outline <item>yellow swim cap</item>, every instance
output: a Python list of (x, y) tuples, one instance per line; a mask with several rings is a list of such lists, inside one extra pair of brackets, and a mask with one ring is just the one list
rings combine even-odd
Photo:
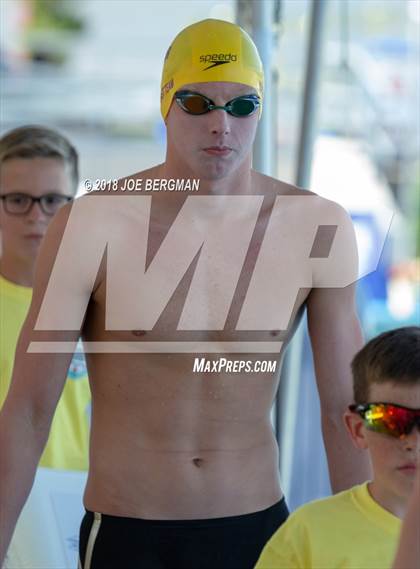
[(161, 112), (164, 120), (168, 114), (174, 93), (185, 84), (222, 81), (246, 84), (252, 86), (262, 100), (264, 78), (262, 64), (256, 46), (248, 34), (239, 26), (226, 21), (214, 19), (207, 19), (188, 26), (178, 34), (167, 51), (164, 62), (161, 84)]

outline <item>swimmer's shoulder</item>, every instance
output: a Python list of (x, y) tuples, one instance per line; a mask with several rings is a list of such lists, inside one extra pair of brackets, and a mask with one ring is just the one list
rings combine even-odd
[(316, 196), (317, 194), (294, 185), (267, 175), (261, 173), (254, 170), (251, 171), (252, 179), (252, 184), (255, 192), (263, 194), (266, 196), (278, 197), (276, 196), (292, 196), (296, 195), (301, 197)]
[(340, 216), (349, 217), (345, 209), (338, 203), (332, 200), (325, 198), (314, 192), (272, 177), (263, 174), (252, 170), (252, 182), (257, 192), (274, 198), (283, 196), (288, 197), (296, 196), (303, 199), (296, 200), (296, 207), (302, 208), (302, 212), (307, 212), (312, 215), (315, 211), (320, 212), (330, 213), (335, 215), (340, 214)]
[[(145, 170), (139, 171), (119, 179), (96, 180), (85, 193), (68, 204), (67, 219), (71, 210), (84, 212), (79, 219), (89, 220), (89, 230), (101, 229), (105, 217), (109, 218), (111, 212), (112, 224), (108, 229), (117, 230), (119, 221), (125, 225), (127, 221), (127, 216), (131, 217), (142, 214), (144, 208), (138, 207), (144, 200), (136, 201), (139, 196), (150, 196), (150, 192), (145, 191), (146, 181), (159, 177), (161, 165), (157, 165)], [(105, 198), (113, 198), (109, 202)]]

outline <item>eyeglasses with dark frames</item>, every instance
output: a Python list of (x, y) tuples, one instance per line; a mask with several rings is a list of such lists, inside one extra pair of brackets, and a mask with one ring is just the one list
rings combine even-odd
[(40, 207), (44, 214), (49, 215), (53, 215), (64, 205), (73, 199), (73, 197), (59, 194), (51, 193), (36, 197), (23, 193), (10, 193), (1, 195), (0, 198), (3, 202), (5, 211), (9, 214), (14, 215), (25, 215), (29, 213), (35, 203), (39, 203)]

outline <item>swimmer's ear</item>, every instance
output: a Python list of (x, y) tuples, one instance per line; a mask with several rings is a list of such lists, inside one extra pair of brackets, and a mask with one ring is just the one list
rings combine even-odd
[(352, 441), (354, 446), (359, 449), (368, 449), (368, 443), (366, 437), (366, 431), (362, 417), (359, 414), (346, 410), (343, 416), (344, 423)]

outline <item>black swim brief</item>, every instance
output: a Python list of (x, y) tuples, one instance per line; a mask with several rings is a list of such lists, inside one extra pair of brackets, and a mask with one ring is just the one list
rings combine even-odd
[(192, 520), (149, 520), (106, 515), (87, 511), (81, 523), (80, 536), (80, 568), (85, 569), (252, 569), (257, 561), (264, 545), (272, 535), (287, 518), (288, 511), (284, 498), (267, 509), (249, 514), (219, 518)]

